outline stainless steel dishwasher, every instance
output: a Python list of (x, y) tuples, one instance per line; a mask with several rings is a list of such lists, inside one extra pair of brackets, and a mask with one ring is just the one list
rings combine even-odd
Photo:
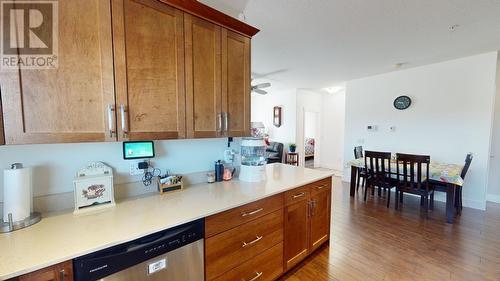
[(195, 281), (204, 281), (204, 220), (202, 219), (166, 230), (136, 240), (73, 259), (75, 281), (86, 281), (95, 280), (112, 281), (116, 280), (125, 281), (159, 280), (164, 281)]

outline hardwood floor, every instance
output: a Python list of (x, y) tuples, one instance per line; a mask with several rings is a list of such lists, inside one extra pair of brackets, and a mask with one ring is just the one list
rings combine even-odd
[(429, 213), (430, 219), (426, 220), (420, 214), (420, 200), (406, 195), (402, 210), (396, 211), (392, 202), (390, 210), (385, 207), (385, 197), (370, 196), (367, 202), (363, 202), (361, 193), (350, 199), (348, 185), (341, 183), (339, 178), (335, 178), (332, 201), (332, 222), (330, 244), (324, 246), (281, 279), (287, 281), (310, 280), (318, 281), (325, 280), (440, 280), (469, 280), (473, 281), (488, 280), (500, 280), (500, 204), (488, 203), (487, 212), (466, 208), (453, 225), (445, 223), (445, 203), (436, 202), (435, 210)]

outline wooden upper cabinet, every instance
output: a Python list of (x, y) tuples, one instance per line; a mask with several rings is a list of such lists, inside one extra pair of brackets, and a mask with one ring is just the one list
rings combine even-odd
[(17, 71), (0, 71), (0, 86), (5, 128), (5, 140), (7, 144), (105, 141), (115, 140), (115, 136), (111, 134), (109, 125), (114, 123), (115, 113), (108, 114), (108, 107), (114, 105), (113, 63), (111, 33), (111, 14), (109, 1), (98, 1), (65, 0), (58, 2), (58, 69), (40, 70), (21, 69)]
[(185, 14), (184, 17), (185, 41), (186, 94), (186, 125), (188, 138), (218, 137), (222, 135), (222, 113), (221, 109), (222, 105), (221, 82), (221, 27), (204, 20)]
[(250, 38), (241, 35), (223, 28), (222, 31), (222, 106), (224, 130), (225, 136), (237, 137), (250, 136), (250, 43)]
[(115, 55), (115, 66), (118, 136), (118, 140), (173, 139), (185, 137), (184, 39), (184, 13), (156, 0), (113, 0), (113, 35)]

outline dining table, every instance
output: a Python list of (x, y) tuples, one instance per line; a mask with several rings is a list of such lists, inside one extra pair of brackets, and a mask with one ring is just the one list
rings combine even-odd
[[(457, 213), (455, 207), (456, 197), (458, 194), (457, 189), (463, 186), (464, 182), (461, 176), (461, 172), (464, 166), (463, 164), (451, 164), (431, 161), (429, 165), (429, 179), (422, 179), (441, 183), (446, 186), (446, 219), (447, 223), (453, 223)], [(350, 196), (354, 198), (356, 190), (356, 184), (357, 174), (360, 168), (365, 168), (365, 161), (363, 157), (349, 161), (348, 163), (351, 167)], [(391, 165), (391, 169), (390, 173), (396, 174), (396, 160), (392, 158), (391, 162), (395, 165)], [(423, 177), (425, 177), (425, 173), (423, 173)]]

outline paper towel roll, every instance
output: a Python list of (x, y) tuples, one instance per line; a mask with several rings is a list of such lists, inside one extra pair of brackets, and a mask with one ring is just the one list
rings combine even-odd
[(32, 172), (31, 168), (21, 168), (19, 169), (12, 169), (4, 170), (4, 188), (3, 221), (8, 223), (8, 213), (12, 214), (13, 221), (19, 221), (29, 217), (32, 209)]

